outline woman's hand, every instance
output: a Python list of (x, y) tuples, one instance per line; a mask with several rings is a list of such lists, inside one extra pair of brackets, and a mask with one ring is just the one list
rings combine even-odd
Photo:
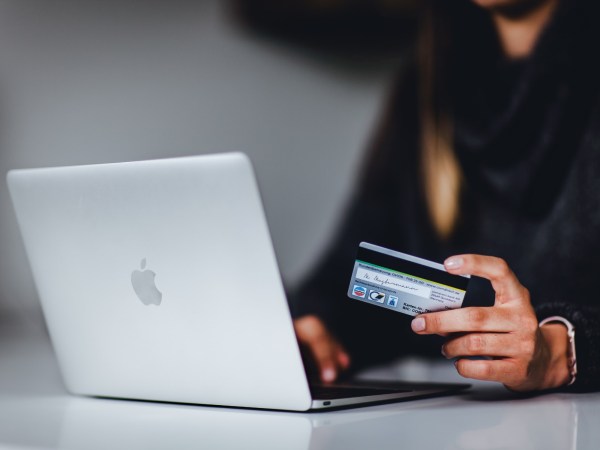
[(294, 326), (297, 337), (301, 345), (307, 349), (314, 364), (317, 370), (321, 381), (327, 383), (333, 382), (338, 377), (339, 373), (347, 369), (350, 365), (350, 360), (349, 356), (342, 346), (327, 329), (321, 319), (313, 315), (308, 315), (294, 320)]
[[(504, 260), (494, 257), (475, 255), (459, 255), (447, 259), (444, 264), (448, 272), (455, 274), (471, 274), (489, 279), (496, 293), (494, 307), (470, 307), (420, 315), (412, 321), (412, 330), (419, 334), (437, 334), (449, 337), (442, 348), (442, 354), (448, 358), (457, 358), (455, 365), (460, 375), (469, 378), (502, 382), (508, 388), (515, 391), (529, 391), (555, 388), (568, 384), (569, 376), (567, 355), (568, 341), (566, 327), (560, 324), (549, 324), (539, 328), (537, 318), (531, 304), (528, 290), (521, 284)], [(491, 360), (469, 360), (464, 356), (488, 356)]]

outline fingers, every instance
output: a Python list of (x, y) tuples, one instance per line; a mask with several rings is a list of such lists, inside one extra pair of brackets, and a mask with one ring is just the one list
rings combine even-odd
[(306, 316), (294, 321), (295, 331), (300, 343), (307, 347), (318, 372), (321, 381), (328, 383), (335, 381), (341, 371), (346, 370), (350, 365), (350, 358), (348, 354), (327, 329), (321, 320), (315, 316)]
[(459, 309), (423, 314), (413, 319), (411, 326), (414, 332), (418, 334), (438, 334), (443, 335), (448, 333), (477, 331), (482, 332), (508, 332), (515, 328), (514, 321), (509, 311), (498, 307), (469, 307)]
[(509, 387), (518, 383), (527, 376), (526, 371), (518, 364), (514, 360), (507, 358), (508, 359), (488, 360), (477, 360), (459, 359), (454, 363), (458, 372), (462, 377), (486, 381), (496, 381), (504, 384)]
[(465, 356), (483, 356), (506, 357), (513, 357), (531, 353), (532, 349), (524, 343), (515, 344), (515, 338), (507, 333), (503, 334), (489, 333), (471, 333), (450, 339), (442, 347), (442, 354), (447, 358), (453, 358)]
[[(549, 346), (541, 336), (536, 315), (531, 305), (528, 291), (520, 282), (503, 259), (487, 256), (466, 254), (450, 257), (444, 263), (446, 270), (454, 274), (472, 274), (489, 279), (496, 293), (496, 301), (494, 307), (474, 307), (424, 314), (416, 317), (412, 322), (411, 327), (417, 334), (437, 334), (451, 337), (442, 348), (442, 353), (448, 358), (459, 358), (455, 363), (458, 373), (467, 378), (500, 382), (512, 390), (523, 391), (548, 388), (557, 384), (548, 375), (552, 366)], [(492, 358), (487, 360), (473, 360), (462, 357), (485, 356)]]
[(490, 280), (496, 293), (496, 302), (503, 303), (514, 300), (519, 300), (525, 298), (529, 300), (528, 292), (521, 284), (506, 262), (500, 258), (488, 256), (469, 254), (451, 256), (443, 263), (447, 271), (454, 274), (469, 274), (479, 276)]
[(338, 344), (331, 341), (314, 342), (310, 347), (312, 354), (322, 381), (327, 383), (335, 381), (339, 373), (340, 372), (348, 367), (349, 359), (348, 355), (343, 352)]

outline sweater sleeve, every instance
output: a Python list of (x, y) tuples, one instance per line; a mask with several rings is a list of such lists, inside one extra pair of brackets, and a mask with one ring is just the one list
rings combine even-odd
[(578, 372), (575, 383), (566, 389), (572, 391), (586, 392), (600, 389), (600, 308), (593, 306), (564, 303), (549, 303), (539, 305), (536, 309), (539, 321), (555, 315), (563, 317), (571, 322), (575, 328), (575, 341)]
[(381, 203), (389, 201), (391, 197), (378, 195), (379, 186), (366, 186), (356, 194), (343, 217), (332, 245), (327, 249), (322, 259), (313, 269), (297, 291), (291, 293), (290, 300), (293, 317), (299, 317), (310, 314), (316, 315), (322, 319), (327, 327), (341, 342), (352, 357), (353, 367), (357, 368), (390, 359), (398, 354), (400, 345), (389, 345), (390, 342), (400, 342), (401, 336), (408, 334), (409, 322), (402, 314), (391, 314), (387, 311), (361, 302), (353, 301), (346, 296), (359, 242), (365, 241), (397, 249), (396, 241), (403, 234), (392, 229), (395, 222), (391, 208), (387, 208)]
[(415, 229), (423, 230), (423, 214), (418, 213), (419, 208), (418, 195), (414, 186), (418, 185), (416, 164), (415, 82), (414, 77), (409, 74), (397, 87), (391, 98), (390, 107), (386, 115), (388, 121), (383, 123), (384, 132), (375, 137), (374, 145), (364, 161), (362, 174), (357, 189), (346, 210), (331, 245), (298, 289), (290, 295), (292, 313), (295, 318), (310, 314), (319, 316), (352, 356), (354, 368), (388, 360), (405, 352), (421, 352), (434, 347), (439, 354), (439, 347), (429, 341), (438, 341), (437, 337), (419, 337), (410, 330), (410, 317), (402, 314), (391, 314), (386, 310), (348, 299), (347, 292), (359, 242), (364, 241), (390, 248), (410, 250), (409, 244), (414, 241)]

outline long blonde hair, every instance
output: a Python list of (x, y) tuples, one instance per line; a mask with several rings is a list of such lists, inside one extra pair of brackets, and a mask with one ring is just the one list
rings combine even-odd
[(419, 140), (421, 177), (428, 211), (432, 225), (441, 239), (447, 239), (455, 229), (459, 217), (460, 197), (463, 180), (461, 169), (453, 148), (453, 131), (452, 114), (446, 82), (448, 70), (448, 56), (451, 45), (451, 34), (447, 28), (448, 24), (432, 4), (428, 5), (417, 48), (417, 61), (418, 65), (420, 136)]

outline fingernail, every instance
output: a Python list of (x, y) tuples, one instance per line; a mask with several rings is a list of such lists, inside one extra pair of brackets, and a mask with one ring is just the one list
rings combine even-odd
[(322, 373), (322, 377), (325, 382), (330, 382), (334, 381), (336, 375), (334, 370), (330, 368), (326, 368), (328, 369), (324, 369)]
[(463, 265), (464, 261), (462, 257), (451, 257), (447, 259), (446, 259), (444, 263), (445, 267), (448, 269), (455, 269), (459, 268)]
[(350, 363), (350, 359), (348, 355), (345, 353), (341, 353), (339, 356), (339, 360), (343, 367), (346, 368), (348, 367)]
[(447, 356), (443, 345), (441, 348), (441, 353), (444, 357), (448, 357)]
[(416, 332), (423, 331), (425, 328), (425, 319), (421, 317), (419, 317), (412, 320), (411, 325), (412, 330)]

